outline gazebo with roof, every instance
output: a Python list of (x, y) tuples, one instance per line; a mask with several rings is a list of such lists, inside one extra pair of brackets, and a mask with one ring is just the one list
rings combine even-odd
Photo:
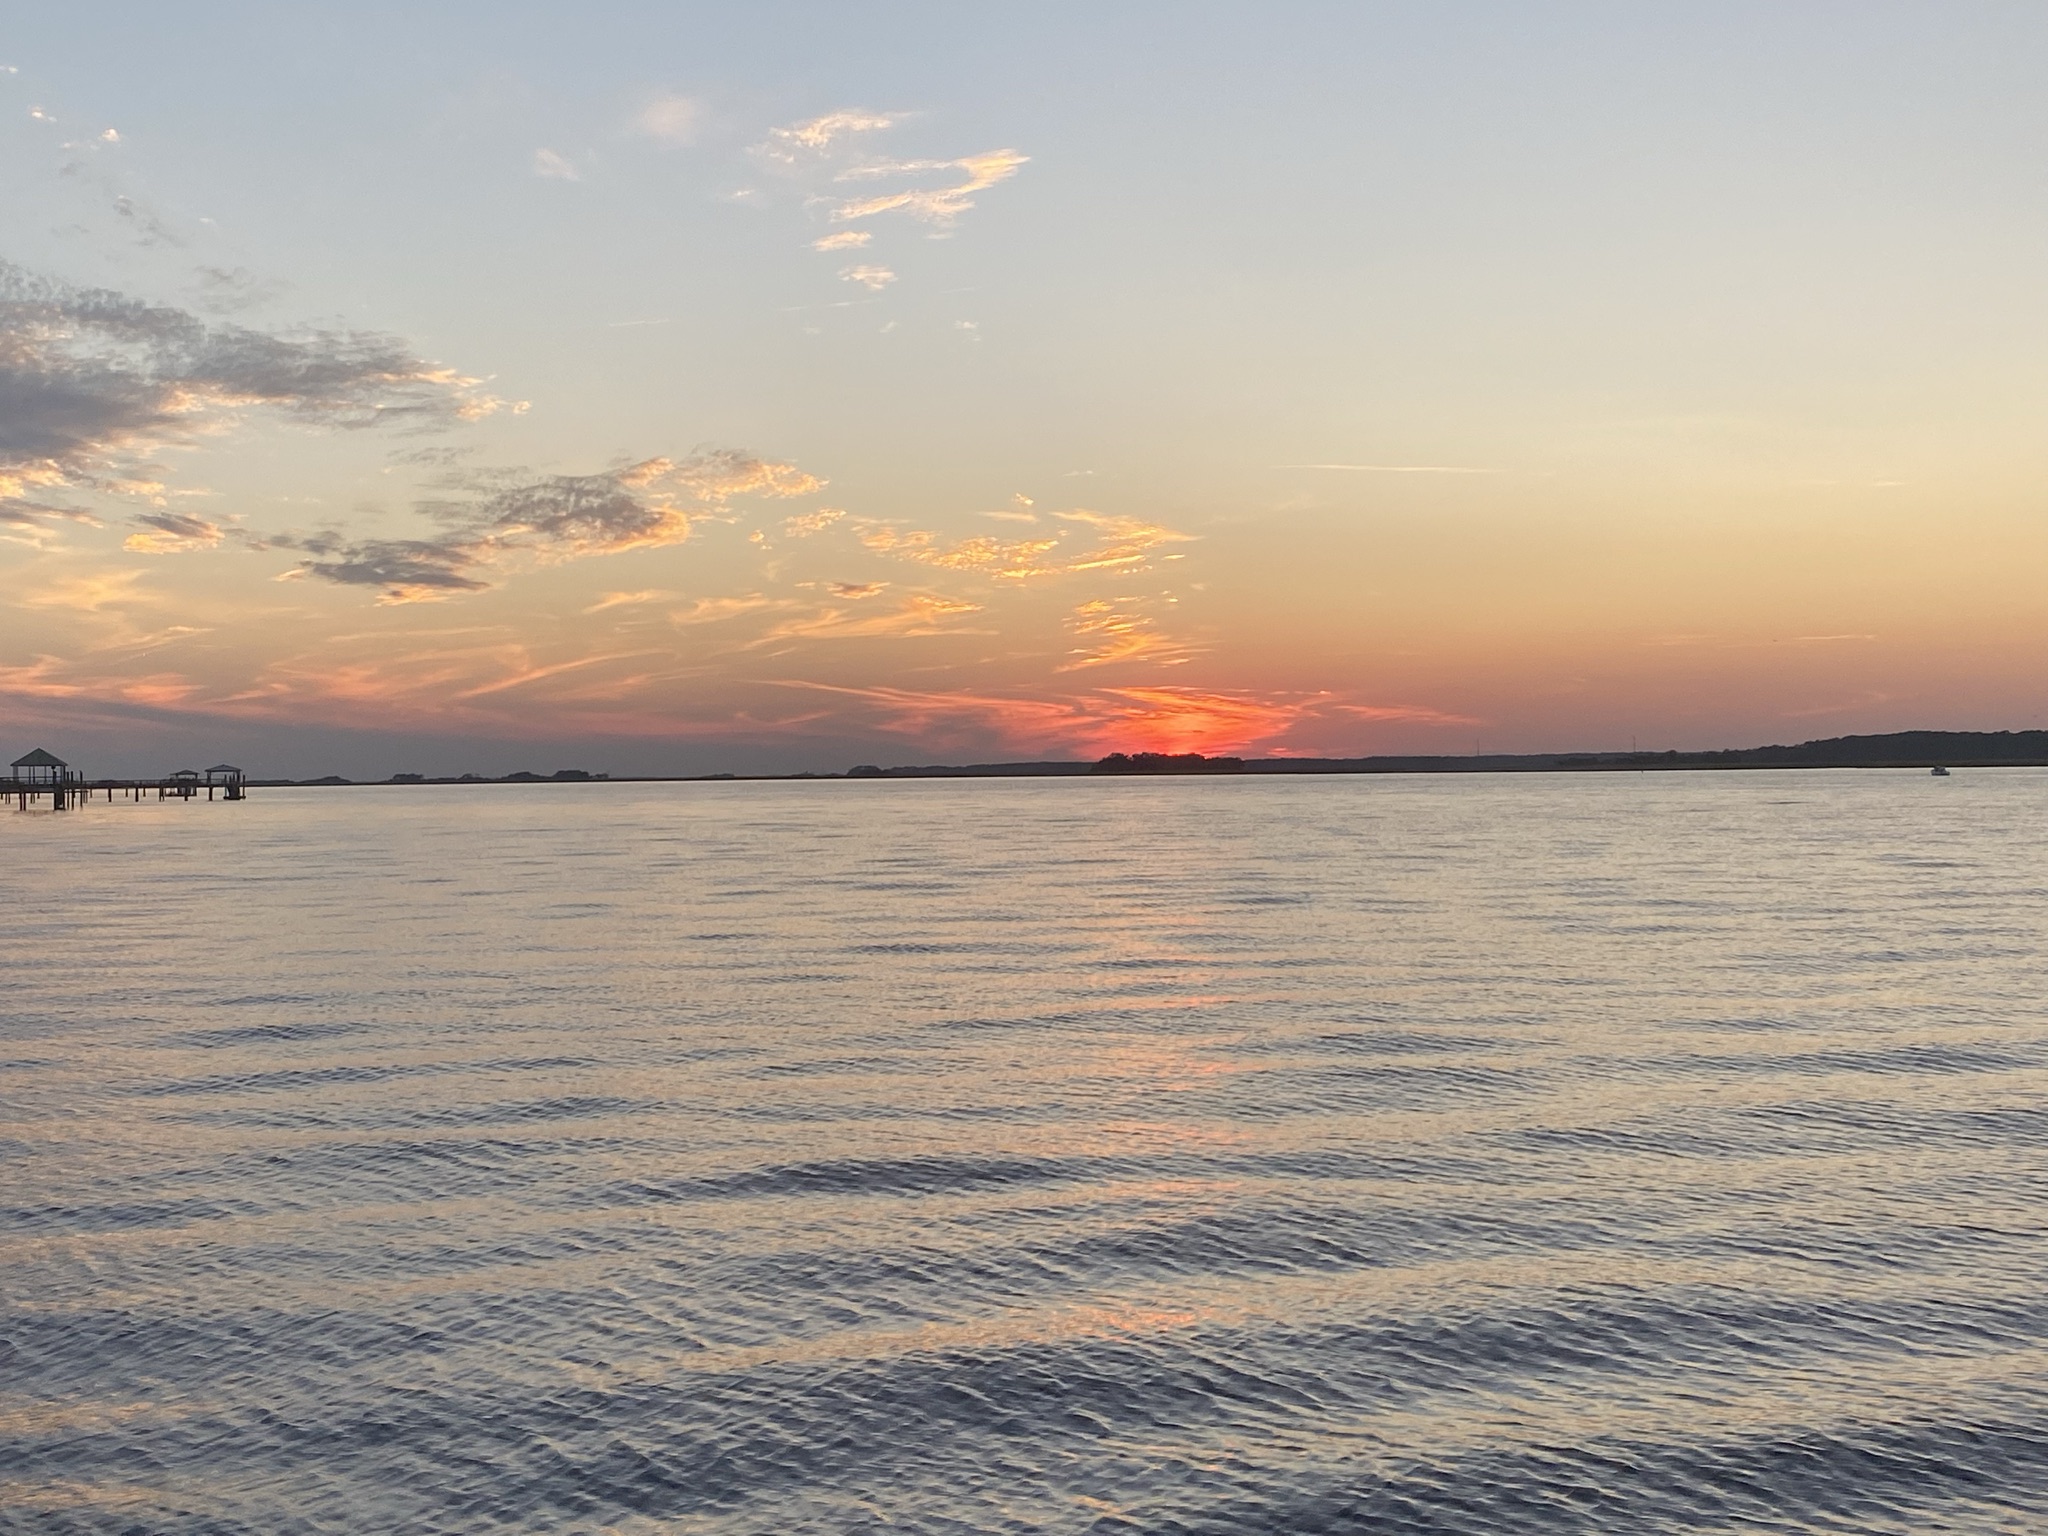
[(27, 809), (31, 800), (47, 793), (54, 809), (63, 810), (83, 800), (86, 793), (83, 774), (43, 748), (38, 748), (11, 763), (11, 777), (0, 781), (0, 790), (19, 797), (22, 808)]
[(218, 764), (206, 770), (205, 779), (211, 800), (216, 785), (223, 789), (227, 800), (241, 800), (244, 796), (244, 785), (246, 777), (244, 770), (234, 765)]
[(44, 749), (37, 748), (12, 763), (13, 777), (17, 783), (47, 787), (67, 784), (79, 776), (63, 761)]

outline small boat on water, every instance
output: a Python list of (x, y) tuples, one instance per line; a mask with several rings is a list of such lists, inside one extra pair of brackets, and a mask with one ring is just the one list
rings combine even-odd
[(1944, 766), (1936, 765), (1931, 769), (1931, 776), (1938, 777), (1946, 777), (1950, 776), (1950, 770)]

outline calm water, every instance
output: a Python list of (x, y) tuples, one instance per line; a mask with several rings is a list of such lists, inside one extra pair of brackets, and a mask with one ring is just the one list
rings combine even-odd
[(2048, 1527), (2048, 773), (2009, 771), (1140, 782), (957, 782), (263, 791), (249, 802), (0, 816), (0, 1155), (0, 1529), (12, 1532), (2038, 1532)]

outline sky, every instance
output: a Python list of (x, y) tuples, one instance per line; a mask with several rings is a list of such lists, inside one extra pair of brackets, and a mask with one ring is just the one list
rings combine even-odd
[(1889, 729), (2040, 729), (2047, 648), (2048, 8), (2022, 3), (1094, 3), (33, 5), (0, 0), (0, 747), (45, 746), (97, 775), (237, 761), (257, 775), (774, 772), (1168, 751), (1307, 756), (1745, 746)]

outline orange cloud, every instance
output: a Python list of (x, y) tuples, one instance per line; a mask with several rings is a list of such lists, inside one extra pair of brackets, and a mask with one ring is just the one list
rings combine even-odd
[(676, 594), (655, 589), (634, 592), (614, 592), (605, 594), (595, 603), (582, 610), (585, 615), (591, 615), (617, 607), (639, 605), (671, 598)]
[(1208, 755), (1234, 753), (1283, 733), (1312, 708), (1310, 704), (1180, 688), (1115, 688), (1105, 691), (1123, 702), (1112, 723), (1118, 749), (1175, 753), (1199, 752)]
[(945, 622), (962, 614), (982, 611), (977, 604), (926, 594), (907, 596), (896, 609), (857, 617), (848, 609), (826, 609), (811, 617), (788, 620), (769, 629), (754, 645), (758, 646), (790, 639), (832, 639), (895, 636), (920, 637), (960, 632)]
[(486, 696), (612, 661), (635, 658), (659, 653), (636, 651), (588, 656), (546, 665), (530, 665), (509, 676), (471, 688), (453, 695), (460, 701)]
[(145, 600), (145, 594), (135, 590), (143, 575), (138, 569), (104, 571), (59, 580), (44, 588), (23, 596), (20, 600), (22, 607), (66, 609), (84, 612), (97, 612), (108, 607)]
[(60, 680), (58, 674), (66, 665), (60, 658), (43, 654), (29, 666), (0, 666), (0, 694), (45, 698), (72, 698), (87, 692), (83, 685)]
[(160, 708), (171, 708), (181, 704), (200, 691), (198, 685), (176, 673), (161, 673), (140, 679), (124, 681), (114, 691), (127, 702)]
[(965, 173), (959, 184), (942, 188), (902, 190), (847, 202), (834, 208), (830, 217), (836, 222), (851, 222), (898, 210), (917, 220), (945, 227), (953, 223), (973, 205), (972, 196), (1014, 176), (1029, 159), (1013, 149), (1001, 149), (952, 160), (893, 161), (857, 166), (841, 173), (838, 180), (875, 179), (950, 171)]
[(931, 692), (877, 686), (861, 688), (790, 679), (780, 685), (864, 701), (879, 718), (871, 722), (878, 728), (917, 737), (937, 747), (948, 738), (958, 739), (962, 726), (990, 731), (1007, 743), (1029, 742), (1038, 747), (1072, 742), (1088, 722), (1072, 702), (1022, 699), (960, 692)]
[(1163, 544), (1188, 541), (1191, 536), (1138, 519), (1078, 509), (1054, 514), (1060, 520), (1095, 530), (1097, 545), (1063, 560), (1047, 560), (1065, 538), (1065, 529), (1045, 539), (1006, 540), (984, 534), (945, 544), (935, 531), (910, 529), (872, 519), (857, 519), (852, 527), (863, 545), (874, 552), (948, 570), (971, 571), (1010, 580), (1101, 570), (1132, 572), (1143, 569), (1149, 552)]
[(1240, 693), (1220, 693), (1178, 688), (1115, 688), (1067, 699), (1030, 699), (966, 692), (918, 691), (884, 687), (858, 688), (787, 679), (781, 684), (862, 700), (872, 708), (874, 727), (914, 737), (936, 750), (975, 734), (993, 734), (1007, 749), (1034, 755), (1063, 750), (1098, 756), (1111, 750), (1217, 754), (1235, 752), (1282, 733), (1311, 709), (1314, 701), (1271, 700)]
[(786, 600), (770, 598), (760, 592), (737, 597), (700, 599), (688, 608), (669, 613), (670, 622), (680, 628), (722, 621), (748, 613), (791, 606)]
[(837, 143), (857, 135), (886, 129), (902, 119), (904, 114), (875, 112), (856, 109), (842, 109), (799, 124), (773, 129), (761, 151), (774, 160), (795, 161), (802, 153), (817, 154), (830, 149)]
[(1194, 653), (1190, 647), (1159, 632), (1150, 618), (1142, 613), (1119, 608), (1116, 602), (1098, 599), (1076, 606), (1068, 625), (1078, 635), (1098, 637), (1092, 645), (1076, 649), (1075, 659), (1056, 669), (1064, 673), (1113, 663), (1146, 660), (1162, 665), (1181, 665), (1192, 659)]
[(781, 526), (785, 537), (800, 538), (822, 531), (846, 515), (843, 509), (827, 507), (810, 513), (793, 515), (784, 519)]
[(1191, 536), (1132, 517), (1102, 514), (1082, 509), (1053, 514), (1063, 521), (1093, 526), (1102, 542), (1101, 547), (1065, 567), (1072, 571), (1141, 567), (1148, 552), (1162, 544), (1188, 541)]
[(1058, 538), (1008, 542), (991, 536), (978, 536), (943, 545), (936, 533), (925, 530), (904, 530), (892, 525), (862, 519), (853, 526), (862, 544), (872, 551), (942, 569), (978, 572), (1004, 579), (1018, 579), (1055, 573), (1064, 567), (1043, 564), (1040, 558), (1058, 546)]
[(166, 511), (158, 511), (140, 516), (137, 520), (144, 525), (143, 531), (128, 535), (122, 547), (133, 553), (167, 554), (214, 547), (220, 544), (225, 536), (223, 528), (205, 519)]

